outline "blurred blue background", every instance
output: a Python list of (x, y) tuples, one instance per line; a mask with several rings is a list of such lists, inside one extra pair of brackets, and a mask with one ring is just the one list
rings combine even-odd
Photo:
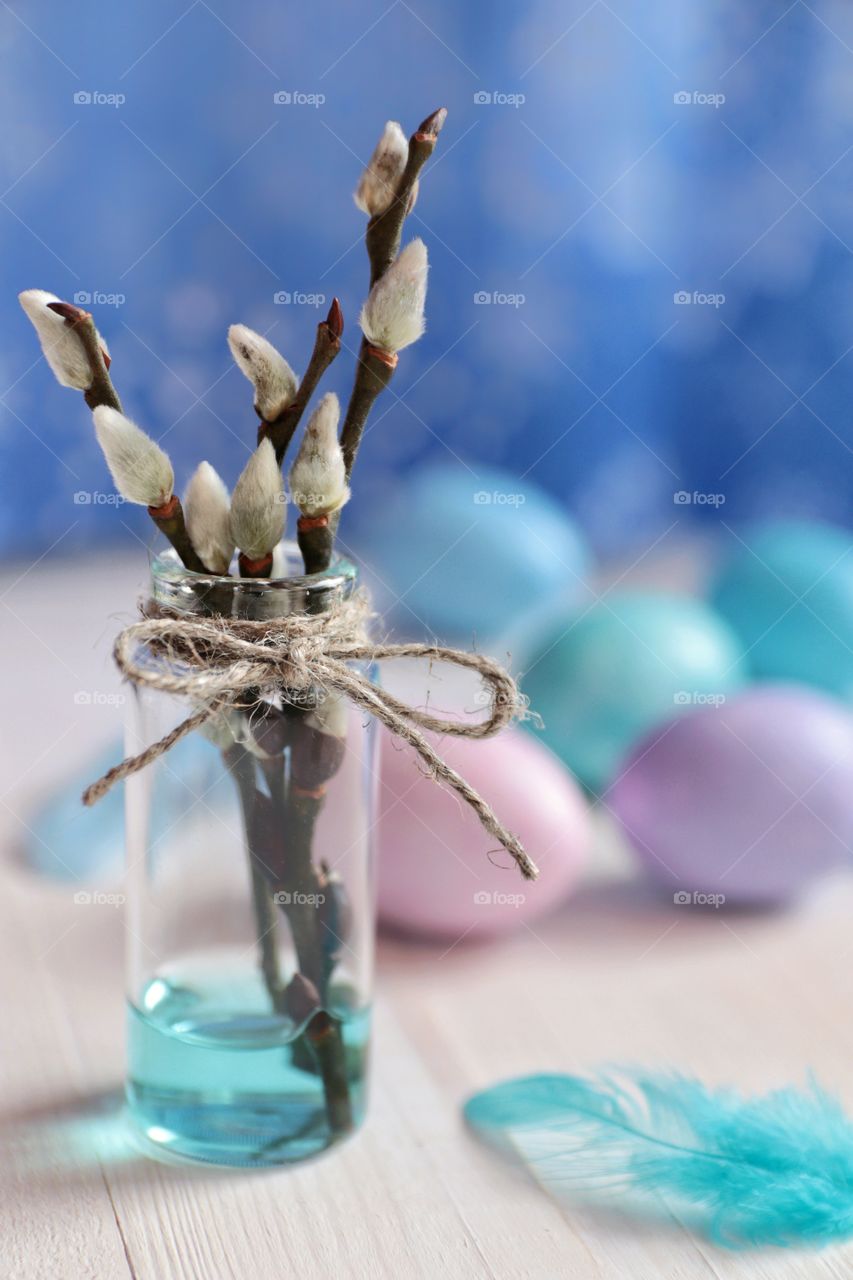
[(3, 310), (0, 554), (11, 557), (152, 536), (145, 512), (105, 502), (112, 490), (81, 399), (54, 384), (14, 295), (29, 286), (64, 295), (114, 295), (92, 308), (113, 352), (113, 374), (128, 411), (170, 450), (180, 482), (206, 456), (232, 484), (255, 437), (249, 387), (230, 362), (224, 334), (238, 320), (269, 334), (298, 371), (305, 367), (315, 324), (336, 292), (344, 303), (348, 349), (333, 368), (328, 387), (347, 393), (366, 278), (362, 218), (349, 196), (386, 118), (398, 118), (408, 133), (432, 108), (447, 105), (449, 120), (407, 231), (428, 241), (432, 264), (427, 337), (404, 355), (363, 449), (344, 535), (357, 543), (396, 476), (432, 459), (503, 466), (567, 504), (601, 555), (643, 548), (670, 529), (775, 514), (850, 520), (852, 355), (853, 14), (845, 3), (693, 3), (547, 0), (410, 3), (405, 0), (285, 7), (258, 0), (116, 5), (94, 0), (81, 7), (17, 0), (0, 8), (3, 61), (0, 224)]

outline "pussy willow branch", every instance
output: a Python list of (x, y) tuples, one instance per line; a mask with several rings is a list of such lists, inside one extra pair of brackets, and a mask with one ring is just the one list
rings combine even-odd
[(238, 556), (239, 577), (244, 578), (267, 578), (271, 576), (273, 564), (273, 552), (271, 551), (257, 560), (253, 560), (242, 552)]
[[(312, 851), (316, 819), (323, 804), (323, 796), (301, 794), (291, 779), (284, 779), (284, 757), (273, 757), (263, 767), (276, 820), (273, 828), (285, 842), (273, 869), (275, 890), (284, 896), (280, 908), (288, 923), (296, 953), (299, 973), (315, 990), (322, 1007), (310, 1006), (304, 1009), (303, 1016), (310, 1016), (305, 1029), (305, 1035), (323, 1083), (325, 1106), (330, 1129), (340, 1135), (352, 1129), (353, 1119), (341, 1023), (327, 1011), (330, 971), (328, 966), (319, 909), (321, 898), (327, 887), (313, 860)], [(291, 754), (307, 748), (304, 709), (293, 708), (290, 722), (292, 731)]]
[[(290, 887), (290, 910), (286, 911), (303, 976), (322, 994), (327, 984), (322, 961), (322, 943), (316, 913), (311, 918), (294, 899), (294, 893), (307, 892), (319, 879), (312, 855), (317, 820), (324, 803), (324, 794), (306, 795), (289, 786), (286, 795), (284, 828), (290, 835), (287, 882)], [(383, 275), (398, 254), (404, 222), (419, 173), (433, 150), (447, 112), (442, 108), (426, 119), (411, 138), (407, 163), (390, 208), (367, 225), (366, 244), (371, 268), (370, 287)], [(322, 1008), (312, 1018), (305, 1031), (317, 1057), (323, 1080), (329, 1124), (333, 1132), (344, 1132), (353, 1126), (344, 1045), (339, 1023)], [(349, 478), (372, 404), (392, 378), (397, 359), (376, 351), (364, 338), (361, 344), (354, 384), (341, 433), (341, 445)], [(262, 424), (260, 435), (270, 434), (280, 463), (307, 402), (332, 357), (324, 363), (324, 329), (329, 329), (332, 311), (327, 323), (319, 326), (315, 351), (297, 398), (276, 424)], [(330, 561), (339, 514), (315, 520), (303, 518), (297, 531), (307, 573), (323, 571)], [(340, 348), (341, 324), (336, 336), (336, 351)], [(318, 371), (312, 383), (308, 378), (315, 366)], [(305, 718), (297, 717), (295, 732)]]
[[(289, 847), (283, 851), (282, 869), (278, 887), (288, 898), (281, 906), (291, 933), (300, 973), (323, 1001), (326, 997), (327, 977), (316, 905), (311, 905), (320, 887), (320, 878), (311, 858), (316, 811), (309, 800), (291, 797), (283, 775), (284, 759), (273, 758), (264, 765), (271, 802), (277, 815), (277, 830), (287, 835)], [(305, 1029), (305, 1037), (322, 1080), (327, 1118), (331, 1132), (341, 1135), (354, 1126), (341, 1024), (322, 1007), (312, 1012)], [(323, 375), (340, 351), (344, 317), (338, 299), (334, 298), (327, 318), (318, 324), (313, 353), (293, 401), (276, 420), (259, 424), (258, 443), (267, 436), (273, 444), (280, 466), (304, 412)], [(271, 936), (266, 927), (266, 904), (270, 902), (269, 885), (259, 886), (253, 874), (252, 885), (256, 924), (259, 939)], [(282, 1007), (277, 965), (261, 942), (261, 966), (274, 1008)], [(250, 577), (266, 576), (271, 570), (271, 557), (254, 562), (240, 555), (240, 575)], [(296, 716), (292, 725), (297, 736), (305, 717)], [(306, 572), (313, 572), (309, 554), (306, 558)], [(254, 869), (258, 860), (249, 854)]]
[(223, 759), (236, 784), (240, 800), (252, 894), (252, 903), (261, 972), (273, 1008), (278, 1014), (285, 1011), (285, 988), (280, 972), (277, 945), (277, 917), (269, 886), (252, 845), (251, 835), (252, 813), (256, 794), (254, 761), (243, 747), (235, 744), (222, 751)]
[[(370, 280), (371, 288), (385, 273), (399, 252), (403, 226), (409, 207), (413, 187), (427, 159), (432, 155), (447, 114), (446, 109), (442, 107), (425, 119), (411, 137), (407, 163), (388, 210), (372, 218), (368, 224), (365, 240), (371, 271)], [(390, 382), (397, 360), (390, 363), (374, 350), (365, 337), (361, 343), (354, 383), (341, 433), (341, 442), (348, 478), (351, 474), (369, 414), (376, 399)], [(335, 518), (333, 528), (338, 524)]]
[(388, 209), (372, 218), (368, 224), (365, 240), (371, 267), (371, 287), (379, 280), (397, 256), (399, 251), (403, 224), (408, 212), (413, 189), (422, 168), (433, 152), (447, 114), (446, 108), (440, 108), (425, 119), (410, 138), (407, 163), (399, 181), (394, 197)]
[(306, 575), (325, 571), (330, 565), (334, 543), (334, 531), (332, 527), (332, 516), (326, 515), (308, 517), (303, 515), (299, 517), (297, 524), (297, 540), (303, 558)]
[[(327, 1118), (333, 1133), (342, 1134), (354, 1127), (344, 1042), (340, 1022), (323, 1007), (314, 1012), (306, 1027), (306, 1035), (316, 1056), (323, 1084)], [(288, 884), (303, 886), (296, 893), (316, 894), (322, 883), (311, 856), (316, 822), (325, 797), (300, 795), (290, 786), (286, 802), (286, 822), (284, 827), (290, 838), (290, 857), (288, 861)], [(324, 1005), (329, 994), (321, 928), (317, 907), (293, 901), (293, 891), (290, 905), (285, 909), (299, 957), (300, 971), (316, 988)]]
[[(356, 376), (341, 434), (341, 444), (348, 480), (351, 474), (358, 446), (372, 406), (378, 396), (391, 380), (397, 360), (376, 351), (363, 339), (359, 350)], [(330, 565), (340, 515), (339, 511), (316, 517), (300, 517), (297, 527), (297, 537), (307, 574), (322, 572)]]
[(63, 318), (67, 326), (74, 330), (84, 349), (92, 376), (92, 384), (83, 394), (88, 407), (93, 410), (102, 405), (122, 412), (121, 402), (108, 372), (108, 364), (99, 340), (93, 316), (89, 313), (69, 303), (61, 302), (47, 303), (48, 308)]
[(210, 573), (198, 555), (192, 543), (186, 526), (183, 508), (177, 495), (173, 494), (169, 501), (162, 507), (158, 508), (147, 507), (147, 511), (151, 519), (173, 546), (185, 567), (194, 572), (205, 574)]
[(342, 310), (338, 299), (334, 297), (327, 318), (318, 324), (314, 347), (308, 366), (293, 400), (276, 420), (269, 422), (262, 421), (258, 430), (258, 443), (268, 437), (274, 445), (277, 460), (280, 465), (307, 406), (323, 375), (340, 351), (344, 322)]
[[(371, 270), (370, 281), (371, 288), (394, 261), (399, 251), (404, 221), (409, 209), (413, 189), (423, 165), (432, 153), (447, 112), (442, 108), (426, 119), (411, 138), (407, 163), (388, 211), (370, 220), (365, 237)], [(376, 351), (364, 337), (360, 346), (354, 383), (340, 437), (348, 480), (351, 474), (368, 417), (375, 400), (391, 380), (398, 359)], [(325, 1054), (324, 1085), (329, 1123), (333, 1130), (352, 1126), (343, 1042), (337, 1022), (321, 1010), (312, 1020), (314, 1052)], [(297, 537), (307, 573), (322, 572), (330, 563), (340, 512), (316, 519), (300, 519)], [(313, 868), (312, 853), (317, 819), (324, 803), (323, 797), (288, 796), (289, 827), (295, 834), (298, 862)]]
[[(283, 752), (264, 760), (261, 766), (267, 782), (272, 819), (267, 833), (280, 847), (258, 847), (256, 813), (260, 800), (257, 788), (257, 763), (245, 749), (235, 744), (223, 752), (224, 761), (234, 777), (241, 803), (251, 884), (253, 916), (262, 977), (273, 1008), (279, 1014), (292, 1013), (296, 1021), (307, 1019), (303, 1037), (310, 1062), (322, 1080), (326, 1113), (331, 1131), (339, 1136), (351, 1129), (353, 1122), (345, 1048), (340, 1022), (326, 1010), (329, 974), (319, 914), (320, 895), (326, 886), (311, 857), (311, 842), (318, 801), (313, 797), (292, 796), (284, 775), (285, 758)], [(280, 909), (287, 921), (304, 987), (316, 992), (316, 1000), (299, 1011), (292, 1011), (281, 975), (276, 940), (278, 913), (273, 894), (282, 893)], [(304, 721), (296, 716), (291, 725), (297, 736)], [(298, 1055), (299, 1042), (293, 1047), (294, 1061)]]
[[(370, 264), (370, 287), (382, 277), (398, 255), (404, 222), (410, 208), (413, 190), (424, 165), (433, 152), (447, 114), (446, 108), (440, 108), (423, 121), (410, 139), (407, 162), (389, 208), (369, 221), (364, 238)], [(369, 415), (377, 397), (388, 386), (396, 366), (396, 357), (376, 351), (364, 337), (359, 350), (354, 381), (340, 437), (348, 480), (351, 474)], [(340, 513), (333, 513), (329, 516), (300, 521), (297, 534), (307, 573), (323, 572), (330, 563)]]
[(396, 366), (396, 357), (390, 362), (374, 349), (364, 337), (360, 346), (354, 383), (340, 437), (348, 480), (351, 475), (368, 416), (377, 397), (389, 384)]
[[(70, 303), (54, 302), (46, 305), (63, 318), (66, 324), (75, 331), (83, 347), (92, 375), (92, 382), (83, 395), (90, 410), (104, 405), (122, 413), (122, 404), (111, 379), (92, 315)], [(186, 528), (184, 514), (179, 498), (174, 493), (169, 501), (160, 508), (147, 508), (149, 516), (174, 547), (184, 565), (191, 571), (205, 573), (209, 572), (195, 551)]]

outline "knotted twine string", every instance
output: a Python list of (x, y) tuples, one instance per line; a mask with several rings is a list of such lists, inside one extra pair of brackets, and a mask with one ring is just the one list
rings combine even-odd
[[(515, 681), (499, 664), (484, 656), (435, 645), (418, 643), (374, 644), (367, 639), (368, 599), (361, 593), (318, 614), (297, 614), (261, 621), (219, 617), (197, 617), (171, 613), (152, 603), (142, 608), (143, 620), (126, 627), (116, 639), (113, 658), (123, 675), (134, 684), (188, 698), (201, 706), (171, 731), (137, 755), (125, 759), (86, 789), (83, 804), (92, 806), (117, 783), (143, 769), (213, 717), (244, 702), (247, 694), (256, 702), (259, 691), (278, 689), (302, 690), (314, 686), (343, 695), (413, 747), (436, 783), (448, 785), (472, 808), (485, 830), (509, 852), (524, 877), (535, 880), (539, 871), (517, 838), (503, 826), (485, 800), (433, 750), (421, 729), (471, 739), (492, 737), (526, 710)], [(476, 722), (441, 718), (402, 701), (347, 664), (357, 661), (369, 662), (408, 657), (428, 659), (475, 671), (490, 694), (489, 715)]]

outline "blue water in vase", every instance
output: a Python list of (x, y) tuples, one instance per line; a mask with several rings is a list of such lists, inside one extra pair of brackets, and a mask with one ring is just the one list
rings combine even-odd
[[(133, 1121), (149, 1141), (174, 1154), (216, 1164), (262, 1167), (300, 1161), (320, 1152), (347, 1134), (330, 1123), (326, 1094), (316, 1048), (306, 1030), (273, 1011), (258, 979), (244, 975), (234, 979), (206, 976), (204, 982), (156, 978), (143, 991), (138, 1005), (129, 1003), (127, 1096)], [(369, 1009), (351, 1007), (345, 991), (331, 991), (329, 1004), (342, 1045), (342, 1061), (354, 1129), (362, 1121), (365, 1104), (365, 1076), (369, 1030)]]

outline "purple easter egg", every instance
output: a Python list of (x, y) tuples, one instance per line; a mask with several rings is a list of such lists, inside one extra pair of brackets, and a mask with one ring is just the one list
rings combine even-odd
[(577, 881), (591, 838), (587, 804), (573, 778), (550, 751), (521, 730), (510, 728), (494, 739), (473, 741), (427, 734), (433, 746), (494, 808), (504, 825), (519, 837), (541, 872), (537, 882), (525, 881), (496, 841), (484, 831), (475, 815), (453, 792), (439, 787), (424, 775), (410, 749), (386, 743), (383, 749), (379, 803), (379, 916), (382, 923), (402, 932), (449, 941), (499, 935), (535, 920), (565, 900)]
[(853, 719), (847, 710), (827, 696), (795, 685), (756, 685), (719, 706), (705, 706), (657, 727), (634, 747), (605, 798), (650, 877), (671, 892), (676, 903), (725, 902), (729, 904), (775, 904), (792, 899), (818, 875), (849, 862), (853, 829)]

